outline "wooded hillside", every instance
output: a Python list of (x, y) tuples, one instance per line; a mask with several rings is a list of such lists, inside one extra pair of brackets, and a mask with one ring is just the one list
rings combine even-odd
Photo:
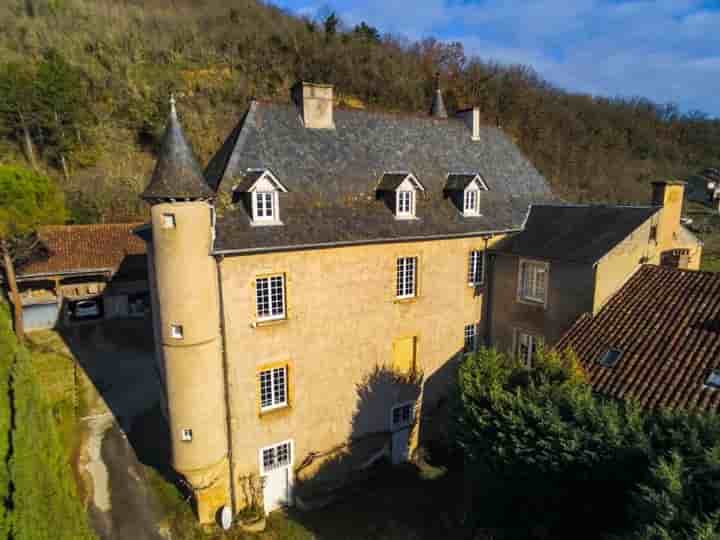
[(170, 91), (176, 92), (187, 131), (203, 161), (208, 159), (240, 117), (250, 97), (287, 101), (291, 84), (300, 79), (332, 83), (344, 104), (395, 111), (425, 111), (429, 108), (435, 72), (440, 72), (448, 109), (479, 104), (485, 123), (503, 126), (562, 197), (572, 200), (648, 201), (650, 180), (683, 177), (707, 166), (720, 165), (720, 122), (698, 113), (681, 114), (674, 105), (657, 105), (643, 99), (608, 99), (568, 93), (553, 87), (527, 66), (503, 67), (486, 58), (467, 58), (460, 43), (446, 44), (431, 40), (415, 42), (383, 34), (365, 24), (350, 28), (332, 16), (322, 21), (301, 20), (255, 0), (123, 0), (5, 0), (0, 9), (0, 159), (33, 162), (59, 179), (76, 222), (134, 220), (147, 212), (137, 196), (149, 178)]

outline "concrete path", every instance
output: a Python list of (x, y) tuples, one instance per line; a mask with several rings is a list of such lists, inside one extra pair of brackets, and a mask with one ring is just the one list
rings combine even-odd
[(160, 390), (151, 349), (145, 340), (132, 338), (142, 335), (150, 321), (121, 321), (103, 323), (93, 326), (77, 327), (62, 333), (66, 345), (84, 370), (79, 384), (86, 415), (81, 420), (81, 443), (76, 464), (81, 484), (81, 489), (86, 495), (90, 520), (101, 540), (165, 540), (158, 530), (161, 513), (153, 492), (146, 481), (144, 469), (126, 435), (131, 430), (134, 420), (159, 402)]

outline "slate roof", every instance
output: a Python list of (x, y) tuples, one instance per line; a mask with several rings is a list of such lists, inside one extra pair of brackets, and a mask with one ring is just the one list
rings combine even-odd
[(557, 260), (576, 263), (595, 263), (662, 208), (653, 206), (641, 207), (602, 205), (585, 205), (533, 204), (523, 232), (503, 240), (493, 248), (493, 252), (550, 260)]
[[(339, 109), (334, 110), (335, 130), (305, 130), (294, 105), (252, 102), (245, 116), (210, 162), (205, 172), (208, 183), (216, 190), (227, 193), (243, 179), (249, 169), (270, 169), (291, 193), (280, 193), (280, 218), (284, 226), (253, 227), (242, 203), (225, 209), (218, 215), (215, 251), (232, 251), (274, 249), (325, 244), (430, 238), (521, 229), (530, 203), (554, 200), (548, 184), (505, 134), (496, 128), (480, 127), (480, 142), (472, 141), (470, 131), (461, 119), (437, 119), (429, 117)], [(416, 175), (427, 191), (417, 199), (417, 220), (397, 220), (376, 193), (378, 178), (387, 171), (409, 171)], [(450, 171), (478, 171), (492, 187), (483, 196), (483, 217), (465, 218), (443, 193)]]
[(133, 233), (133, 229), (142, 224), (136, 223), (116, 224), (49, 226), (41, 227), (38, 232), (40, 238), (48, 252), (47, 256), (22, 266), (18, 273), (20, 278), (41, 274), (58, 274), (96, 270), (109, 270), (116, 272), (128, 256), (146, 256), (146, 243)]
[(149, 184), (142, 194), (143, 199), (181, 199), (208, 198), (213, 196), (214, 192), (205, 182), (202, 169), (191, 147), (185, 137), (176, 113), (174, 104), (172, 104), (155, 169)]
[[(634, 275), (595, 316), (583, 315), (554, 347), (558, 350), (572, 349), (578, 355), (593, 386), (598, 392), (614, 398), (626, 399), (631, 398), (648, 408), (677, 408), (718, 412), (720, 405), (720, 390), (708, 388), (704, 385), (710, 370), (720, 368), (720, 273), (702, 272), (644, 265)], [(612, 369), (601, 366), (596, 361), (609, 349), (620, 349), (623, 355)]]
[(464, 190), (475, 178), (477, 175), (477, 173), (453, 173), (448, 175), (445, 189), (447, 190), (460, 191)]
[(377, 187), (378, 190), (393, 190), (397, 189), (408, 176), (411, 173), (407, 172), (394, 172), (383, 174)]

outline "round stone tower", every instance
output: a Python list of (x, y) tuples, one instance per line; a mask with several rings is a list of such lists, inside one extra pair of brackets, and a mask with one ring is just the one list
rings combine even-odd
[(212, 203), (214, 193), (205, 181), (199, 164), (181, 129), (173, 99), (161, 149), (153, 176), (142, 197), (151, 204), (152, 237), (148, 252), (157, 356), (163, 381), (169, 425), (173, 467), (192, 485), (196, 498), (199, 520), (204, 523), (212, 521), (220, 508), (231, 504), (228, 453), (227, 417), (218, 285), (215, 259), (212, 255), (214, 209)]

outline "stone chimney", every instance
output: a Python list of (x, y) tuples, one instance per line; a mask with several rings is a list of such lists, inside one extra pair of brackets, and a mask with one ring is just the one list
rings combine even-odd
[(333, 114), (333, 85), (309, 83), (310, 82), (301, 82), (294, 86), (292, 92), (293, 99), (299, 110), (304, 126), (309, 129), (335, 129)]
[(433, 98), (430, 111), (430, 116), (436, 118), (448, 118), (447, 111), (445, 107), (441, 88), (440, 87), (440, 74), (438, 73), (435, 79), (435, 85), (436, 87)]
[(457, 117), (463, 120), (466, 125), (472, 132), (471, 141), (480, 141), (479, 131), (480, 133), (480, 110), (478, 106), (461, 110), (457, 112)]
[(663, 251), (672, 249), (678, 236), (683, 205), (685, 187), (686, 183), (682, 181), (657, 181), (652, 183), (653, 188), (652, 199), (653, 206), (661, 206), (662, 209), (657, 236), (659, 245)]

